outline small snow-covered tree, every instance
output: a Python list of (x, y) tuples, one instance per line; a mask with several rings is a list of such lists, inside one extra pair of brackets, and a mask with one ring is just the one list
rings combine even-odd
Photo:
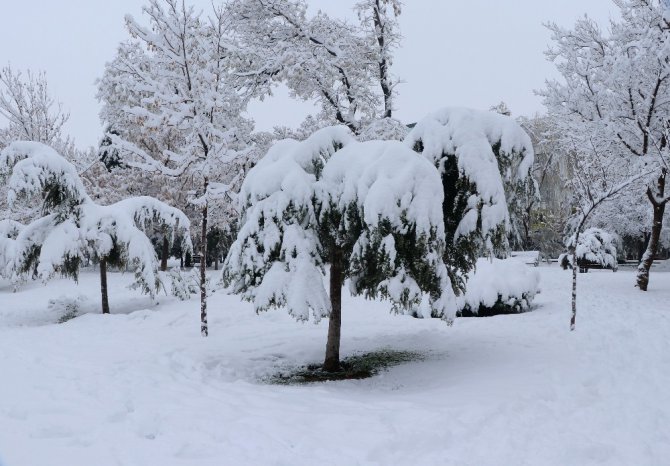
[(103, 114), (111, 120), (105, 122), (118, 130), (116, 122), (136, 121), (144, 135), (157, 134), (157, 138), (138, 138), (126, 137), (135, 129), (125, 126), (120, 136), (108, 132), (111, 145), (118, 150), (127, 165), (197, 186), (192, 201), (200, 209), (201, 334), (208, 336), (206, 274), (209, 209), (214, 200), (227, 197), (240, 180), (244, 163), (240, 161), (246, 135), (250, 132), (251, 124), (242, 117), (246, 103), (236, 78), (230, 74), (230, 53), (223, 7), (214, 9), (209, 17), (202, 16), (182, 0), (151, 0), (143, 10), (149, 22), (146, 27), (127, 15), (126, 24), (132, 40), (121, 45), (116, 58), (108, 64), (105, 75), (100, 82), (100, 97), (108, 107)]
[(8, 268), (13, 277), (29, 275), (46, 281), (57, 274), (77, 279), (81, 263), (89, 257), (100, 263), (102, 313), (109, 313), (106, 265), (134, 268), (136, 286), (153, 297), (160, 287), (157, 258), (147, 232), (159, 229), (169, 231), (173, 238), (179, 236), (189, 241), (189, 220), (182, 212), (150, 197), (129, 198), (108, 206), (98, 205), (91, 200), (75, 167), (52, 149), (42, 144), (33, 142), (14, 142), (0, 153), (0, 175), (7, 181), (9, 205), (35, 202), (41, 205), (41, 216), (18, 230), (13, 246)]
[(496, 253), (503, 256), (507, 249), (507, 234), (517, 235), (528, 197), (535, 195), (535, 184), (530, 174), (533, 163), (533, 151), (530, 139), (523, 129), (511, 118), (491, 112), (483, 112), (460, 108), (445, 108), (423, 119), (414, 127), (405, 140), (405, 144), (421, 154), (436, 166), (441, 174), (444, 193), (443, 213), (445, 224), (446, 242), (445, 261), (450, 269), (453, 284), (462, 291), (465, 285), (460, 272), (468, 272), (482, 255)]
[[(299, 320), (308, 320), (311, 313), (315, 320), (330, 317), (324, 371), (337, 371), (340, 366), (341, 290), (345, 279), (349, 279), (352, 295), (389, 298), (395, 312), (409, 311), (419, 305), (423, 292), (429, 295), (433, 314), (450, 321), (455, 311), (454, 295), (442, 257), (444, 252), (444, 225), (441, 208), (442, 190), (439, 174), (428, 161), (417, 156), (399, 141), (357, 143), (347, 128), (342, 126), (322, 129), (303, 142), (284, 140), (276, 143), (249, 173), (241, 188), (242, 219), (240, 231), (226, 260), (222, 279), (230, 290), (253, 302), (256, 312), (273, 307), (286, 307), (290, 315)], [(325, 266), (329, 267), (330, 291), (326, 291), (324, 284)]]
[[(632, 160), (626, 157), (612, 157), (608, 150), (611, 142), (594, 137), (590, 141), (590, 146), (575, 145), (568, 154), (568, 159), (572, 176), (567, 182), (572, 196), (573, 215), (568, 223), (568, 236), (571, 236), (568, 252), (573, 258), (577, 256), (576, 248), (581, 242), (581, 236), (592, 217), (604, 205), (620, 198), (630, 187), (650, 174), (651, 170), (639, 166), (641, 160)], [(577, 266), (572, 266), (572, 314), (570, 328), (575, 330), (577, 306)]]
[(584, 269), (591, 264), (597, 264), (604, 268), (617, 269), (617, 257), (616, 238), (611, 234), (604, 230), (593, 227), (585, 230), (579, 236), (578, 244), (575, 233), (566, 241), (566, 246), (570, 251), (574, 251), (574, 257), (573, 261), (579, 269)]

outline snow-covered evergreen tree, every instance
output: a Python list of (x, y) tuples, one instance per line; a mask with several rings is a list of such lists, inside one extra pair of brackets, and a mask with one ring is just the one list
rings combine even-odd
[[(299, 320), (330, 318), (324, 370), (338, 371), (341, 316), (341, 290), (345, 280), (349, 279), (352, 294), (390, 299), (395, 312), (410, 311), (418, 306), (424, 293), (429, 295), (432, 313), (449, 321), (454, 317), (455, 305), (452, 287), (442, 258), (444, 253), (444, 225), (441, 206), (443, 192), (439, 174), (427, 160), (417, 156), (399, 141), (358, 143), (347, 128), (341, 126), (322, 129), (304, 141), (284, 140), (276, 143), (249, 173), (241, 188), (242, 224), (236, 241), (232, 246), (224, 267), (223, 280), (230, 290), (253, 302), (255, 309), (261, 311), (273, 307), (285, 307), (292, 316)], [(330, 291), (324, 287), (325, 267), (329, 267)]]
[(437, 167), (442, 176), (444, 195), (444, 217), (447, 248), (445, 254), (445, 261), (450, 268), (453, 284), (462, 291), (465, 286), (460, 272), (468, 272), (474, 265), (478, 257), (489, 254), (505, 255), (507, 248), (507, 234), (517, 235), (528, 198), (535, 195), (535, 183), (530, 173), (533, 163), (533, 151), (530, 139), (523, 129), (511, 118), (491, 112), (483, 112), (460, 108), (446, 108), (424, 118), (414, 127), (405, 140), (405, 144), (421, 154)]
[(106, 265), (134, 269), (137, 286), (153, 297), (160, 287), (157, 257), (147, 233), (159, 229), (174, 238), (178, 236), (189, 242), (189, 220), (182, 212), (150, 197), (129, 198), (108, 206), (98, 205), (89, 197), (75, 167), (51, 148), (37, 142), (14, 142), (0, 153), (0, 175), (7, 183), (9, 205), (36, 203), (41, 207), (41, 215), (20, 229), (16, 226), (11, 252), (6, 258), (6, 274), (14, 278), (26, 276), (47, 280), (58, 274), (77, 279), (80, 267), (85, 259), (94, 259), (100, 263), (102, 307), (103, 313), (109, 313), (106, 279)]
[[(50, 93), (47, 79), (44, 72), (18, 71), (8, 65), (0, 69), (0, 150), (14, 141), (24, 140), (44, 143), (54, 148), (75, 164), (80, 171), (84, 171), (92, 161), (74, 147), (73, 140), (64, 134), (64, 126), (69, 119), (69, 115)], [(5, 218), (12, 217), (13, 220), (24, 221), (34, 215), (33, 208), (18, 212), (11, 212), (6, 204), (7, 194), (3, 185), (0, 189), (0, 215)]]

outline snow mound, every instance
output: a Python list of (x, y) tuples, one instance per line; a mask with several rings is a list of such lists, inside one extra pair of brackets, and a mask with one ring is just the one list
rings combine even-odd
[(495, 259), (481, 258), (477, 261), (475, 270), (468, 274), (467, 287), (464, 295), (457, 297), (458, 307), (458, 314), (462, 316), (487, 316), (499, 314), (519, 313), (529, 310), (535, 296), (540, 291), (539, 284), (539, 273), (534, 267), (530, 267), (521, 260), (516, 258), (504, 259)]

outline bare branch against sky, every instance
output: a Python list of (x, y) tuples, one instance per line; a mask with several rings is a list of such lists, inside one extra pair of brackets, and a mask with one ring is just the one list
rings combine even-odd
[[(614, 11), (612, 0), (516, 0), (512, 2), (489, 0), (472, 0), (465, 2), (434, 0), (406, 0), (401, 19), (403, 41), (394, 63), (394, 71), (404, 82), (399, 88), (396, 116), (405, 121), (414, 121), (429, 112), (445, 105), (458, 105), (484, 109), (504, 100), (515, 115), (528, 115), (542, 110), (540, 101), (532, 91), (543, 86), (545, 78), (556, 76), (552, 65), (547, 63), (543, 54), (549, 40), (549, 34), (541, 24), (549, 20), (568, 26), (586, 12), (604, 26)], [(67, 129), (81, 147), (96, 144), (101, 135), (94, 80), (102, 74), (104, 63), (112, 59), (118, 43), (127, 38), (122, 17), (127, 13), (140, 16), (142, 0), (69, 0), (63, 3), (44, 0), (25, 0), (20, 2), (6, 2), (2, 10), (3, 26), (0, 30), (0, 66), (9, 63), (16, 69), (46, 70), (52, 94), (72, 113)], [(249, 109), (259, 129), (269, 129), (275, 124), (297, 125), (311, 109), (311, 105), (293, 102), (280, 88), (275, 99), (252, 105)], [(353, 18), (353, 0), (308, 0), (313, 10), (322, 9), (333, 15)], [(205, 11), (211, 6), (210, 0), (192, 0)]]

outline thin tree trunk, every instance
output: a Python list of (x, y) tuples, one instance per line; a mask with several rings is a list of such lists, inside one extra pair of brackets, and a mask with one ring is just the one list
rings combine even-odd
[(214, 265), (215, 271), (218, 271), (219, 269), (219, 256), (218, 254), (219, 253), (215, 254), (215, 260)]
[(160, 270), (165, 272), (166, 271), (167, 271), (168, 262), (169, 250), (169, 243), (166, 235), (163, 239), (161, 255), (161, 261)]
[[(206, 200), (202, 210), (201, 250), (200, 251), (201, 256), (200, 261), (200, 286), (201, 308), (201, 334), (204, 338), (208, 336), (207, 303), (206, 276), (206, 265), (207, 243), (207, 231), (208, 209)], [(208, 180), (205, 178), (204, 185), (204, 192), (206, 193), (208, 185)]]
[(663, 169), (661, 174), (657, 182), (657, 192), (654, 194), (649, 188), (647, 194), (653, 207), (653, 223), (649, 242), (646, 250), (638, 267), (637, 286), (643, 291), (647, 291), (649, 280), (649, 272), (657, 253), (663, 224), (663, 218), (667, 201), (663, 200), (665, 193), (665, 182), (667, 170)]
[(376, 31), (378, 31), (376, 36), (380, 52), (380, 59), (378, 64), (380, 85), (384, 101), (384, 109), (383, 118), (391, 118), (393, 109), (393, 88), (389, 74), (389, 61), (386, 56), (384, 51), (386, 46), (384, 33), (386, 26), (383, 22), (382, 15), (382, 9), (381, 0), (377, 0), (373, 8), (373, 19)]
[(570, 325), (570, 330), (573, 331), (575, 330), (576, 322), (576, 318), (577, 308), (576, 304), (577, 294), (577, 273), (578, 267), (576, 257), (576, 245), (579, 239), (580, 234), (580, 230), (577, 230), (576, 235), (575, 242), (575, 246), (570, 248), (570, 255), (571, 253), (573, 258), (572, 277), (572, 313)]
[(105, 258), (101, 258), (99, 266), (100, 272), (101, 295), (102, 307), (102, 314), (109, 314), (110, 312), (108, 298), (107, 272), (107, 263)]
[(341, 252), (335, 246), (331, 259), (330, 274), (330, 290), (331, 312), (329, 320), (328, 334), (325, 360), (323, 365), (323, 369), (328, 372), (335, 372), (341, 370), (340, 361), (340, 346), (341, 324), (341, 300), (343, 276)]

